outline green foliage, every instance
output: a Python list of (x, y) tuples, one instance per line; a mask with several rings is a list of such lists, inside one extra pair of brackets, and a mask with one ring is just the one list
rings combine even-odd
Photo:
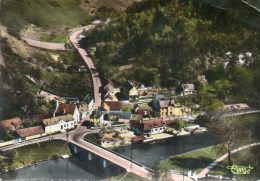
[(59, 29), (62, 27), (69, 28), (87, 24), (90, 22), (90, 18), (88, 14), (82, 10), (79, 6), (80, 4), (80, 0), (36, 0), (38, 1), (30, 0), (23, 1), (17, 0), (2, 0), (1, 3), (1, 10), (0, 14), (1, 18), (1, 23), (7, 26), (16, 30), (22, 29), (25, 25), (30, 24), (34, 24), (43, 28)]
[(184, 129), (185, 123), (183, 120), (179, 119), (175, 121), (175, 128), (180, 131), (182, 130), (183, 127)]
[[(260, 65), (256, 70), (252, 70), (253, 67), (228, 67), (226, 70), (222, 64), (226, 58), (225, 53), (229, 51), (237, 55), (246, 51), (252, 52), (255, 58), (259, 55), (260, 49), (259, 42), (255, 40), (260, 38), (259, 29), (252, 28), (253, 24), (246, 17), (256, 16), (259, 20), (260, 15), (253, 12), (247, 5), (240, 3), (235, 7), (237, 11), (232, 12), (219, 9), (208, 4), (202, 1), (180, 0), (175, 0), (161, 1), (160, 0), (151, 2), (147, 1), (133, 6), (126, 12), (122, 13), (112, 20), (109, 24), (102, 27), (98, 27), (90, 33), (86, 33), (86, 38), (81, 41), (82, 47), (97, 47), (94, 59), (103, 72), (105, 77), (115, 79), (134, 79), (142, 82), (146, 84), (160, 84), (161, 86), (168, 87), (183, 82), (196, 81), (198, 75), (205, 74), (208, 81), (209, 85), (204, 88), (200, 88), (198, 102), (202, 103), (203, 107), (213, 110), (217, 110), (230, 95), (234, 95), (244, 101), (256, 105), (260, 97), (257, 91), (260, 89), (255, 87)], [(130, 71), (117, 72), (117, 68), (122, 65), (133, 65)], [(244, 21), (248, 21), (247, 25)]]

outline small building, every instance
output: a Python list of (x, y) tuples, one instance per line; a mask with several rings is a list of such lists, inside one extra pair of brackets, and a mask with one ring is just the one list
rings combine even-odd
[(181, 86), (182, 90), (181, 95), (190, 95), (194, 93), (195, 92), (195, 88), (194, 84), (182, 84)]
[(44, 128), (43, 130), (42, 126), (35, 126), (33, 127), (25, 128), (17, 130), (16, 132), (19, 137), (22, 138), (30, 137), (43, 134), (44, 132)]
[(133, 113), (138, 115), (142, 115), (144, 118), (151, 117), (152, 113), (152, 109), (147, 105), (140, 105), (136, 104), (133, 109)]
[(79, 110), (82, 116), (82, 119), (86, 119), (87, 117), (87, 115), (91, 114), (93, 110), (94, 104), (94, 100), (91, 96), (87, 95), (83, 100), (83, 103), (80, 105)]
[(107, 101), (103, 103), (102, 106), (102, 110), (109, 112), (110, 111), (116, 111), (121, 112), (123, 107), (121, 102), (117, 101)]
[(179, 104), (178, 104), (174, 102), (176, 101), (168, 99), (170, 100), (160, 100), (159, 103), (159, 109), (160, 117), (165, 117), (178, 116), (182, 116), (183, 114), (183, 107)]
[(140, 122), (136, 122), (131, 125), (131, 129), (133, 130), (135, 134), (140, 135), (151, 135), (155, 134), (162, 133), (165, 131), (166, 127), (166, 122), (161, 118), (157, 119), (152, 119), (145, 121)]
[(104, 88), (103, 99), (106, 101), (118, 101), (118, 100), (116, 96), (117, 93), (120, 93), (120, 89), (118, 85), (114, 82), (113, 82), (110, 80), (108, 80), (108, 82), (106, 86)]
[(250, 109), (250, 108), (247, 104), (243, 103), (237, 103), (239, 104), (234, 104), (224, 105), (223, 108), (224, 111), (234, 111), (243, 110)]
[(0, 126), (1, 126), (8, 130), (12, 130), (13, 131), (17, 129), (21, 126), (22, 122), (22, 121), (19, 117), (15, 117), (15, 118), (3, 120), (0, 121)]
[(127, 82), (123, 88), (123, 91), (126, 98), (130, 101), (134, 101), (139, 100), (139, 90), (137, 89), (142, 88), (144, 88), (144, 85), (142, 83), (135, 81), (127, 81)]
[(73, 119), (75, 122), (75, 124), (78, 124), (80, 121), (80, 113), (78, 108), (76, 104), (59, 103), (56, 108), (55, 113), (54, 111), (53, 117), (55, 117), (65, 115), (73, 115)]
[(43, 124), (45, 128), (45, 133), (50, 134), (58, 132), (62, 132), (63, 131), (72, 129), (76, 126), (77, 122), (78, 121), (74, 120), (73, 115), (69, 114), (68, 115), (58, 116), (53, 118), (45, 119), (43, 120)]

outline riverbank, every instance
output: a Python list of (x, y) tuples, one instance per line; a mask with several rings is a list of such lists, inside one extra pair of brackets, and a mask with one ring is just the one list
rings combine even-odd
[(8, 151), (4, 153), (2, 158), (0, 158), (1, 168), (0, 172), (4, 173), (10, 171), (22, 168), (44, 161), (58, 158), (64, 155), (70, 155), (70, 151), (69, 150), (66, 142), (62, 141), (54, 141), (50, 142), (44, 142), (23, 147), (19, 148), (15, 150)]

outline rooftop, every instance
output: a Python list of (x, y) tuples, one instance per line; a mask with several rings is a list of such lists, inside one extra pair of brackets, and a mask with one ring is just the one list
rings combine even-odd
[(73, 120), (73, 116), (70, 114), (66, 115), (60, 116), (57, 117), (46, 119), (43, 120), (43, 124), (46, 126), (53, 125), (59, 123), (60, 121), (64, 121), (66, 122), (71, 121)]
[(0, 121), (0, 125), (4, 127), (5, 128), (9, 128), (13, 126), (15, 127), (19, 127), (21, 125), (22, 121), (19, 117), (15, 117), (15, 118), (3, 120)]
[(44, 133), (44, 131), (42, 127), (40, 126), (34, 126), (36, 127), (31, 127), (17, 130), (17, 134), (21, 137), (26, 137), (35, 135)]

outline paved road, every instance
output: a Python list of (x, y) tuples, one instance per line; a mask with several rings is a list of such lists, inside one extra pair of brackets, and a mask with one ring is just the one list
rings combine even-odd
[(33, 46), (39, 48), (51, 50), (59, 50), (66, 51), (70, 49), (66, 48), (65, 43), (59, 43), (45, 42), (29, 38), (25, 37), (21, 37), (24, 41), (31, 46)]
[[(197, 175), (199, 177), (197, 178), (202, 178), (206, 177), (206, 175), (210, 170), (211, 169), (215, 166), (220, 162), (227, 158), (228, 157), (228, 153), (227, 153), (223, 155), (217, 159), (204, 169)], [(260, 145), (260, 142), (256, 143), (253, 143), (248, 145), (242, 146), (231, 151), (231, 154), (233, 154), (242, 150), (252, 147), (259, 145)]]
[(94, 28), (96, 26), (94, 25), (90, 25), (81, 28), (71, 33), (69, 38), (74, 47), (75, 47), (83, 59), (85, 63), (88, 67), (91, 73), (93, 83), (94, 99), (94, 107), (92, 108), (96, 109), (101, 106), (101, 93), (99, 93), (99, 90), (101, 86), (101, 82), (99, 74), (96, 70), (96, 68), (93, 62), (86, 51), (82, 48), (80, 48), (78, 40), (78, 36), (84, 31), (88, 31)]
[(34, 144), (47, 141), (54, 140), (56, 139), (57, 141), (58, 139), (65, 140), (66, 138), (66, 134), (64, 133), (58, 133), (60, 134), (56, 134), (49, 136), (47, 136), (31, 140), (25, 141), (19, 142), (21, 143), (16, 143), (11, 145), (0, 148), (1, 151), (6, 151), (14, 149), (28, 145)]

